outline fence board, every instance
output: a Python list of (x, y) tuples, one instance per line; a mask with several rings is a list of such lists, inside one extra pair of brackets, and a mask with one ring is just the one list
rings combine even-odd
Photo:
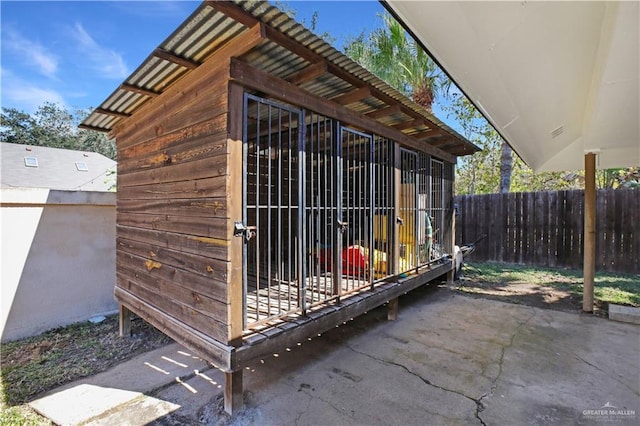
[(556, 192), (548, 192), (548, 206), (547, 217), (549, 232), (549, 236), (546, 240), (547, 244), (547, 265), (554, 267), (556, 266), (557, 240), (558, 227), (557, 223), (558, 215), (557, 199), (558, 197)]
[[(479, 261), (499, 261), (557, 267), (581, 268), (583, 263), (584, 219), (584, 194), (582, 190), (526, 193), (495, 194), (457, 197), (460, 214), (456, 219), (457, 244), (471, 243), (484, 234), (488, 236), (477, 244), (476, 251), (467, 259)], [(640, 273), (640, 189), (598, 190), (597, 199), (597, 220), (596, 269), (602, 271)]]

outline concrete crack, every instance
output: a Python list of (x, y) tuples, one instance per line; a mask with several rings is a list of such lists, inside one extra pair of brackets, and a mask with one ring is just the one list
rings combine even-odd
[(526, 320), (521, 322), (516, 328), (511, 336), (508, 344), (502, 347), (501, 354), (498, 363), (498, 372), (496, 376), (492, 381), (489, 391), (480, 396), (477, 401), (479, 409), (475, 416), (484, 424), (484, 423), (478, 414), (486, 408), (483, 402), (484, 398), (492, 396), (503, 373), (504, 358), (507, 350), (513, 346), (515, 339), (520, 332), (522, 328), (526, 326), (537, 314), (536, 308), (532, 308), (532, 313)]
[(310, 397), (307, 406), (304, 411), (300, 414), (296, 420), (296, 426), (298, 421), (299, 421), (303, 414), (307, 412), (311, 403), (312, 399), (317, 399), (323, 402), (340, 414), (344, 414), (344, 410), (342, 410), (335, 406), (329, 401), (317, 395), (313, 395), (304, 390), (300, 391)]
[(484, 410), (484, 406), (481, 401), (456, 390), (446, 388), (442, 386), (433, 383), (429, 380), (417, 373), (411, 370), (404, 365), (396, 362), (381, 358), (379, 358), (365, 352), (360, 351), (347, 344), (346, 346), (352, 351), (358, 354), (365, 356), (382, 363), (399, 367), (406, 371), (408, 373), (416, 377), (429, 386), (448, 392), (456, 394), (475, 403), (476, 407), (475, 416), (483, 426), (487, 424), (480, 418), (479, 413)]
[(301, 391), (309, 397), (308, 401), (307, 402), (306, 408), (298, 413), (298, 415), (294, 421), (294, 424), (297, 426), (302, 417), (308, 410), (311, 403), (311, 400), (315, 397), (310, 394), (304, 391)]
[(616, 381), (628, 389), (634, 394), (637, 396), (640, 396), (640, 393), (636, 390), (630, 387), (629, 386), (629, 385), (624, 382), (613, 376), (609, 373), (603, 370), (599, 367), (589, 362), (578, 355), (576, 353), (572, 352), (572, 354), (575, 358), (579, 360), (602, 373)]

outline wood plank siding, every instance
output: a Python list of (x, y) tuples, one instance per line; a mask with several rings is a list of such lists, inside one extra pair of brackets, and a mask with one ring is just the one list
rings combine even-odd
[[(170, 335), (181, 343), (194, 346), (187, 334), (199, 333), (208, 336), (197, 344), (210, 360), (221, 349), (210, 340), (226, 343), (229, 336), (227, 328), (228, 299), (229, 247), (231, 238), (227, 191), (230, 166), (227, 146), (228, 58), (213, 58), (148, 103), (136, 114), (116, 129), (118, 153), (117, 270), (116, 298), (162, 330), (173, 329)], [(213, 358), (222, 364), (226, 355)], [(181, 328), (192, 330), (188, 333), (175, 332)], [(174, 322), (182, 323), (178, 328)]]

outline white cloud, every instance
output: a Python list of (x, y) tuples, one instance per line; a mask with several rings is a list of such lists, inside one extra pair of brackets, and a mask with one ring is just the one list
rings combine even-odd
[(55, 90), (41, 87), (36, 84), (26, 81), (16, 76), (7, 69), (2, 68), (1, 72), (2, 86), (2, 106), (16, 108), (24, 111), (28, 113), (32, 113), (47, 102), (54, 103), (67, 107), (63, 96)]
[(5, 47), (9, 48), (24, 57), (29, 63), (37, 68), (38, 72), (48, 77), (54, 77), (58, 69), (58, 58), (39, 43), (27, 39), (17, 32), (13, 31), (7, 31), (8, 36), (5, 40)]
[(82, 57), (88, 61), (91, 68), (98, 72), (101, 77), (113, 79), (122, 79), (127, 77), (130, 73), (121, 55), (114, 51), (98, 44), (83, 27), (80, 23), (77, 23), (72, 30), (72, 35), (78, 43)]

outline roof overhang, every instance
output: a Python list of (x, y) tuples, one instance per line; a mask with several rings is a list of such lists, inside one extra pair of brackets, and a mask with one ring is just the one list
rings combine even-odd
[(81, 127), (106, 132), (117, 137), (117, 128), (155, 98), (161, 96), (180, 80), (210, 60), (215, 61), (217, 57), (231, 57), (229, 78), (247, 88), (287, 102), (297, 93), (299, 102), (311, 98), (317, 112), (396, 141), (402, 145), (421, 150), (449, 162), (455, 162), (457, 156), (472, 154), (480, 149), (420, 106), (403, 95), (305, 28), (283, 12), (266, 2), (249, 2), (235, 0), (231, 2), (204, 1), (196, 9), (110, 96), (81, 123)]
[(598, 168), (640, 166), (639, 98), (640, 2), (539, 2), (535, 1), (501, 2), (416, 2), (389, 0), (383, 4), (421, 43), (468, 97), (527, 164), (537, 171), (571, 170), (584, 168), (584, 153), (598, 152)]

